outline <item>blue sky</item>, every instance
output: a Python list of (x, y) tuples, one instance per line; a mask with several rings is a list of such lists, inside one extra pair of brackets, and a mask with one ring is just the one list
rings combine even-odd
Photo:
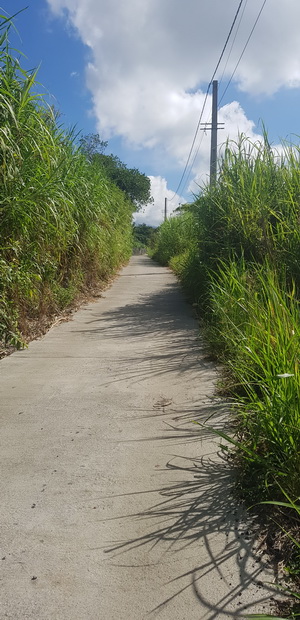
[[(206, 89), (238, 6), (238, 0), (185, 0), (105, 0), (34, 0), (14, 21), (19, 34), (11, 33), (12, 44), (25, 55), (22, 64), (27, 68), (40, 67), (38, 76), (47, 98), (61, 113), (61, 120), (68, 126), (76, 125), (83, 134), (99, 132), (101, 136), (109, 141), (108, 151), (116, 154), (130, 167), (137, 167), (151, 177), (155, 203), (139, 216), (139, 220), (156, 225), (162, 218), (164, 196), (171, 198), (178, 184), (194, 134)], [(276, 144), (281, 139), (300, 134), (299, 108), (300, 98), (300, 37), (297, 30), (300, 19), (300, 0), (268, 0), (240, 65), (221, 105), (219, 120), (225, 120), (225, 130), (219, 133), (220, 144), (228, 136), (234, 139), (239, 131), (245, 132), (252, 139), (259, 139), (262, 120), (269, 133), (269, 139)], [(220, 94), (227, 82), (262, 5), (262, 0), (244, 0), (242, 17), (230, 57), (224, 56), (227, 63)], [(207, 180), (209, 155), (209, 137), (205, 135), (187, 187), (182, 186), (170, 206), (170, 210), (183, 201), (190, 199), (193, 179), (201, 184)], [(2, 12), (12, 15), (28, 5), (22, 0), (1, 1)], [(203, 121), (209, 118), (211, 102), (209, 98)], [(218, 79), (225, 68), (221, 64)]]

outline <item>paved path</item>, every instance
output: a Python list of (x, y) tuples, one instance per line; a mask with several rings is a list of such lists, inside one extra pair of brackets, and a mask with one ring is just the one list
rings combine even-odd
[(102, 298), (78, 311), (71, 321), (58, 325), (43, 338), (0, 362), (1, 441), (0, 460), (1, 477), (0, 486), (1, 555), (0, 560), (0, 618), (15, 620), (136, 620), (156, 618), (163, 620), (207, 620), (242, 617), (244, 606), (269, 596), (255, 582), (260, 576), (261, 564), (255, 560), (245, 525), (230, 496), (230, 473), (225, 462), (216, 455), (218, 441), (207, 432), (200, 438), (199, 428), (189, 422), (194, 419), (202, 420), (215, 411), (214, 425), (222, 425), (224, 415), (222, 403), (213, 399), (216, 371), (199, 344), (197, 326), (170, 271), (157, 265), (142, 255), (133, 258)]

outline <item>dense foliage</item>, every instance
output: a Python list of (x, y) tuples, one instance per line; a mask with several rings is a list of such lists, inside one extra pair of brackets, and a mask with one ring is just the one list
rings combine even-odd
[(154, 236), (155, 228), (144, 223), (142, 224), (134, 224), (133, 229), (133, 243), (135, 248), (142, 248), (146, 249), (151, 242)]
[(141, 206), (150, 203), (152, 200), (150, 190), (150, 179), (136, 168), (130, 169), (117, 156), (112, 154), (108, 155), (104, 153), (108, 143), (100, 139), (99, 134), (90, 134), (81, 138), (80, 143), (81, 149), (86, 155), (90, 162), (96, 163), (114, 183), (118, 187), (124, 192), (129, 200), (134, 203), (137, 209)]
[(95, 159), (89, 159), (75, 144), (72, 133), (64, 130), (57, 121), (55, 112), (44, 104), (41, 96), (37, 94), (36, 75), (26, 73), (9, 47), (7, 21), (2, 17), (0, 48), (0, 226), (1, 237), (0, 258), (0, 341), (20, 345), (22, 339), (20, 332), (26, 336), (28, 320), (62, 309), (83, 289), (102, 279), (106, 279), (120, 264), (129, 258), (132, 248), (132, 214), (135, 209), (128, 192), (121, 191), (106, 173), (102, 165)]
[(300, 375), (299, 371), (300, 331), (299, 297), (300, 285), (299, 257), (300, 243), (299, 215), (300, 211), (300, 147), (283, 145), (280, 155), (271, 149), (266, 138), (264, 144), (252, 144), (242, 137), (239, 144), (228, 144), (221, 166), (219, 179), (215, 187), (205, 188), (193, 205), (180, 215), (163, 224), (156, 237), (155, 258), (173, 268), (180, 277), (193, 301), (197, 303), (214, 351), (227, 366), (238, 405), (238, 441), (234, 440), (236, 449), (243, 465), (246, 483), (253, 502), (263, 499), (285, 499), (283, 491), (295, 502), (300, 495)]

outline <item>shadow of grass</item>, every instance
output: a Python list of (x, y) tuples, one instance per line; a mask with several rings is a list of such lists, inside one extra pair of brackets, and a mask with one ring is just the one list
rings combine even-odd
[[(159, 501), (151, 505), (148, 509), (121, 517), (114, 517), (141, 521), (145, 521), (146, 533), (130, 540), (120, 541), (104, 551), (114, 559), (123, 554), (146, 547), (152, 552), (156, 547), (164, 555), (172, 552), (177, 556), (186, 555), (187, 548), (197, 545), (201, 559), (197, 564), (165, 583), (173, 592), (151, 611), (156, 614), (189, 589), (199, 604), (199, 612), (205, 613), (206, 620), (212, 620), (222, 617), (244, 618), (247, 610), (258, 604), (263, 605), (274, 595), (274, 587), (265, 585), (262, 590), (261, 574), (266, 569), (256, 551), (258, 533), (248, 519), (242, 506), (237, 505), (232, 493), (234, 474), (227, 461), (220, 455), (207, 456), (193, 461), (176, 455), (166, 465), (164, 472), (180, 475), (180, 480), (157, 489), (153, 489), (150, 493), (159, 495)], [(216, 586), (211, 600), (207, 595), (207, 586), (208, 580), (212, 584), (222, 583), (222, 587)], [(255, 590), (255, 596), (243, 600), (243, 595), (249, 587)], [(206, 585), (202, 591), (202, 582)]]

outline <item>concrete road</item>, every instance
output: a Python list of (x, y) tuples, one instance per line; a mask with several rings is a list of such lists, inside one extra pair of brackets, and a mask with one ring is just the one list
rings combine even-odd
[(140, 620), (146, 618), (165, 620), (203, 620), (244, 617), (245, 609), (262, 610), (270, 594), (259, 582), (273, 578), (263, 567), (253, 548), (253, 535), (230, 494), (231, 478), (227, 464), (218, 454), (218, 440), (208, 432), (203, 433), (191, 420), (204, 420), (214, 412), (213, 424), (217, 427), (224, 425), (224, 403), (213, 398), (216, 371), (198, 339), (197, 325), (171, 272), (157, 265), (144, 255), (133, 258), (100, 300), (83, 307), (70, 321), (52, 328), (45, 337), (0, 362), (1, 442), (0, 520), (1, 524), (0, 589), (1, 606), (0, 618), (15, 620)]

